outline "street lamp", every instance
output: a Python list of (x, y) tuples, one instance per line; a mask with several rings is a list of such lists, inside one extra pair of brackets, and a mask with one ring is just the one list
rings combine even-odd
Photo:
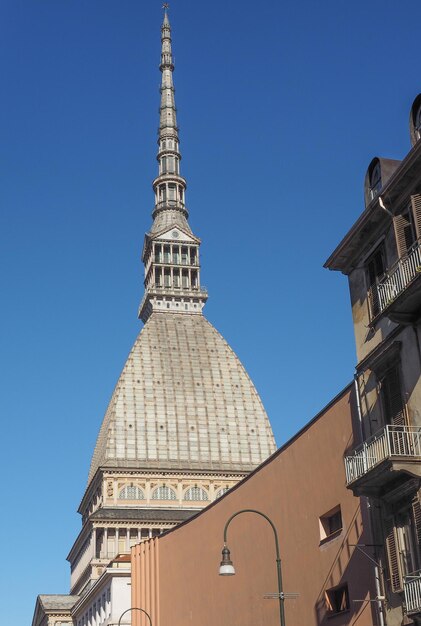
[(275, 526), (268, 516), (258, 510), (250, 509), (244, 509), (233, 514), (226, 523), (224, 529), (224, 546), (222, 552), (222, 558), (219, 570), (219, 575), (224, 576), (228, 576), (235, 575), (235, 570), (230, 557), (230, 552), (227, 546), (227, 534), (228, 526), (235, 517), (243, 513), (254, 513), (262, 517), (268, 521), (271, 526), (274, 533), (276, 553), (276, 564), (277, 568), (278, 590), (279, 606), (280, 622), (281, 626), (285, 626), (284, 600), (285, 596), (283, 590), (282, 583), (281, 562), (279, 548), (278, 535)]
[(150, 615), (144, 609), (135, 607), (133, 607), (124, 611), (121, 615), (118, 622), (118, 626), (121, 626), (121, 620), (125, 614), (131, 611), (135, 610), (140, 611), (146, 615), (149, 621), (149, 626), (152, 626), (152, 621)]

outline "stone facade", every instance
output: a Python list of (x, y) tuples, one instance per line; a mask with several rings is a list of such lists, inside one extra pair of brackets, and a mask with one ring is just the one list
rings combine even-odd
[(43, 594), (38, 596), (33, 617), (32, 626), (73, 626), (72, 609), (79, 599), (78, 596), (54, 594), (48, 595)]
[(359, 398), (361, 442), (351, 447), (345, 457), (348, 487), (357, 495), (368, 496), (372, 501), (371, 514), (377, 547), (375, 557), (381, 566), (386, 624), (393, 626), (421, 622), (421, 494), (419, 490), (421, 474), (421, 182), (421, 96), (417, 96), (410, 113), (410, 132), (412, 148), (402, 161), (374, 157), (368, 168), (365, 180), (365, 211), (328, 260), (325, 266), (348, 275), (357, 352), (356, 382)]

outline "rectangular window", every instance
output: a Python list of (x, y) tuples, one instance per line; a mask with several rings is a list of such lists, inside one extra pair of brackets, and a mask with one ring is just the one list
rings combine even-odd
[(197, 288), (198, 286), (198, 281), (197, 272), (193, 270), (191, 273), (191, 284), (193, 288)]
[(320, 541), (322, 542), (337, 535), (341, 531), (343, 527), (341, 509), (340, 504), (333, 509), (323, 515), (319, 518), (320, 536)]
[(409, 206), (402, 214), (395, 216), (394, 221), (395, 234), (398, 254), (399, 258), (405, 257), (411, 250), (416, 241), (416, 233), (413, 215)]
[(325, 593), (325, 598), (326, 608), (328, 615), (334, 615), (348, 611), (350, 607), (349, 598), (348, 588), (347, 584), (345, 584), (340, 586), (326, 590)]
[(138, 533), (137, 529), (130, 529), (130, 544), (129, 542), (130, 548), (138, 542)]
[(411, 203), (413, 220), (416, 234), (418, 241), (421, 239), (421, 194), (416, 194), (411, 197)]
[(176, 185), (172, 184), (169, 184), (168, 187), (168, 199), (171, 201), (175, 201), (176, 199)]
[(163, 201), (165, 202), (167, 198), (167, 189), (165, 184), (164, 186), (160, 187), (160, 195), (161, 201)]
[(180, 286), (180, 281), (179, 270), (174, 270), (173, 277), (173, 285), (175, 288), (179, 288)]
[(107, 557), (111, 557), (115, 556), (115, 530), (113, 529), (109, 529), (108, 531), (107, 546)]
[(119, 529), (118, 548), (118, 553), (122, 553), (126, 552), (126, 531), (125, 529), (121, 529), (120, 531)]
[(184, 270), (183, 269), (182, 276), (182, 287), (184, 288), (188, 288), (189, 284), (188, 279), (188, 272)]
[(101, 558), (103, 557), (104, 547), (104, 531), (102, 530), (97, 530), (96, 543), (96, 550), (95, 552), (96, 558)]
[(366, 263), (366, 271), (367, 277), (370, 308), (371, 315), (374, 317), (380, 312), (380, 303), (378, 285), (385, 273), (386, 269), (384, 246), (381, 244), (369, 258)]
[(417, 495), (413, 500), (411, 508), (400, 512), (393, 517), (386, 518), (384, 522), (385, 533), (389, 570), (389, 579), (391, 587), (394, 592), (398, 592), (402, 590), (404, 577), (416, 573), (420, 568), (420, 550), (421, 528), (421, 506)]
[(389, 368), (388, 370), (380, 381), (380, 388), (383, 410), (383, 415), (385, 424), (400, 426), (405, 425), (405, 408), (402, 395), (399, 367), (400, 365), (396, 364)]
[(399, 548), (397, 531), (393, 517), (389, 517), (384, 520), (384, 528), (385, 540), (388, 563), (389, 583), (393, 592), (398, 592), (402, 591), (402, 576), (401, 563), (399, 555)]
[(156, 269), (155, 272), (155, 285), (156, 287), (160, 287), (162, 286), (161, 275), (161, 271), (158, 269)]

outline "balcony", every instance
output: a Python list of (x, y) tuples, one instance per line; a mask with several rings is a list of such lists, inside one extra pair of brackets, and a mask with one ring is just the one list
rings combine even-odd
[(404, 589), (406, 612), (408, 614), (421, 613), (421, 572), (417, 572), (412, 575), (406, 577), (404, 581)]
[(400, 323), (411, 322), (418, 317), (418, 313), (421, 308), (421, 291), (420, 286), (417, 280), (421, 275), (421, 244), (418, 240), (410, 250), (407, 256), (403, 257), (397, 261), (371, 290), (370, 297), (373, 305), (375, 317), (386, 311), (386, 314), (392, 321)]
[(161, 200), (157, 202), (154, 208), (154, 212), (159, 210), (166, 209), (177, 209), (185, 211), (187, 211), (185, 205), (182, 201), (174, 199), (168, 199), (166, 200)]
[(396, 426), (388, 425), (367, 440), (350, 455), (344, 458), (345, 463), (346, 483), (348, 488), (352, 489), (354, 495), (379, 495), (386, 485), (397, 477), (398, 473), (404, 473), (417, 477), (421, 477), (421, 427), (407, 426)]
[(181, 265), (183, 266), (198, 267), (199, 263), (197, 258), (190, 258), (192, 259), (184, 258), (178, 259), (175, 257), (171, 258), (168, 254), (160, 257), (156, 256), (154, 258), (154, 263), (158, 265), (164, 264), (168, 265), (172, 265), (176, 267)]
[(208, 292), (207, 288), (203, 286), (190, 286), (192, 287), (184, 286), (173, 286), (156, 284), (148, 288), (148, 292), (149, 291), (166, 294), (174, 295), (175, 292), (178, 295), (191, 295), (191, 292), (197, 292), (202, 295), (207, 296)]

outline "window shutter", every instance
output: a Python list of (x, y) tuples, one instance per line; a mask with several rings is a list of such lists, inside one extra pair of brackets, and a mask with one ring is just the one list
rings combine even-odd
[(381, 387), (384, 407), (385, 419), (386, 423), (398, 426), (405, 426), (405, 415), (404, 404), (402, 399), (402, 395), (400, 381), (399, 370), (397, 365), (396, 365), (387, 372), (382, 381)]
[(407, 255), (408, 249), (413, 243), (412, 225), (411, 223), (409, 214), (407, 212), (404, 214), (396, 215), (393, 220), (394, 224), (395, 234), (398, 253), (398, 257), (401, 258)]
[(421, 197), (420, 193), (415, 195), (411, 196), (411, 202), (414, 218), (417, 238), (420, 239), (421, 237)]
[(413, 517), (415, 526), (415, 533), (418, 545), (418, 554), (421, 546), (421, 506), (418, 493), (414, 498), (412, 502)]
[(392, 591), (396, 593), (397, 592), (402, 591), (402, 577), (400, 560), (395, 526), (393, 518), (387, 518), (385, 521), (386, 546), (388, 561), (390, 581)]

